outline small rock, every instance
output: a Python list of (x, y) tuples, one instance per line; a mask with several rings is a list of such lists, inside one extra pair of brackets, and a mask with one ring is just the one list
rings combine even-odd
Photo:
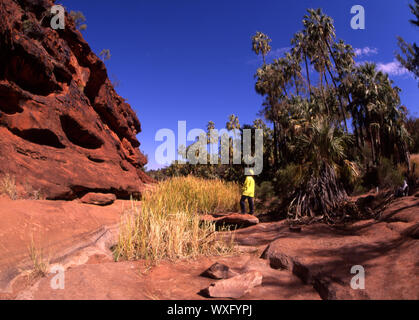
[(228, 279), (238, 275), (237, 273), (233, 271), (227, 266), (223, 264), (217, 262), (201, 274), (203, 276), (208, 277), (214, 279)]
[(207, 288), (203, 290), (203, 293), (209, 297), (214, 298), (232, 298), (236, 299), (240, 298), (251, 291), (255, 287), (261, 285), (263, 277), (261, 272), (257, 271), (252, 271), (233, 277), (229, 279), (221, 280), (217, 282), (212, 284)]
[(92, 193), (91, 193), (88, 193), (80, 199), (82, 203), (97, 205), (104, 206), (112, 204), (116, 199), (116, 196), (113, 194)]

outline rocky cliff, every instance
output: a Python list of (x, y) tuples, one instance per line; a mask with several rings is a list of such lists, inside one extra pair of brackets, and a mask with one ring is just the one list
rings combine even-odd
[(152, 181), (142, 170), (147, 161), (139, 149), (140, 144), (136, 137), (141, 130), (140, 122), (131, 107), (115, 91), (108, 77), (104, 63), (93, 53), (66, 12), (65, 30), (53, 30), (50, 25), (52, 15), (49, 11), (54, 4), (52, 0), (0, 0), (0, 177), (7, 174), (15, 177), (17, 184), (21, 190), (38, 190), (48, 199), (74, 199), (90, 192), (112, 193), (121, 198), (127, 198), (132, 194), (139, 194), (144, 188), (144, 184)]

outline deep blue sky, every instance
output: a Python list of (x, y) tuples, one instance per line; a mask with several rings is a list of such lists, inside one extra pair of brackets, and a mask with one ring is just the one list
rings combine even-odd
[[(416, 82), (411, 75), (401, 72), (394, 63), (394, 53), (397, 49), (396, 36), (400, 35), (409, 42), (419, 41), (419, 31), (407, 21), (413, 17), (407, 5), (414, 0), (297, 0), (291, 1), (269, 0), (137, 0), (102, 1), (96, 0), (59, 0), (68, 10), (80, 10), (86, 15), (88, 28), (82, 33), (96, 54), (105, 48), (110, 49), (112, 57), (106, 63), (110, 80), (118, 79), (120, 84), (116, 91), (127, 100), (137, 113), (144, 131), (138, 137), (141, 143), (140, 149), (149, 156), (149, 168), (155, 168), (154, 153), (160, 142), (154, 142), (155, 133), (162, 128), (170, 128), (176, 131), (178, 120), (187, 120), (187, 129), (204, 128), (209, 120), (214, 121), (219, 129), (225, 126), (229, 114), (238, 114), (241, 123), (251, 123), (260, 109), (262, 98), (255, 93), (253, 76), (260, 63), (251, 50), (251, 36), (258, 30), (270, 35), (273, 52), (281, 52), (281, 48), (287, 47), (293, 34), (302, 28), (301, 21), (306, 9), (320, 7), (334, 19), (337, 35), (355, 48), (364, 49), (357, 61), (371, 61), (379, 63), (381, 68), (390, 72), (391, 77), (402, 90), (402, 102), (414, 114), (419, 114), (419, 90)], [(366, 12), (366, 30), (354, 30), (350, 28), (351, 7), (357, 4), (363, 5)]]

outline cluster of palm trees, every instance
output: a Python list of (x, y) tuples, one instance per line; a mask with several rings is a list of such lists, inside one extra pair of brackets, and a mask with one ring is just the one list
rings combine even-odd
[(296, 33), (291, 41), (291, 48), (284, 56), (267, 63), (266, 59), (271, 49), (271, 38), (259, 31), (252, 39), (252, 48), (255, 53), (262, 56), (263, 63), (256, 73), (255, 91), (264, 97), (263, 108), (261, 114), (271, 123), (273, 128), (271, 164), (277, 176), (292, 164), (303, 176), (293, 188), (288, 188), (290, 195), (289, 214), (294, 217), (324, 215), (331, 219), (345, 202), (346, 194), (342, 181), (359, 175), (361, 171), (379, 166), (382, 157), (391, 158), (397, 163), (405, 163), (409, 166), (409, 155), (407, 147), (409, 136), (404, 126), (406, 115), (406, 109), (400, 105), (399, 88), (395, 87), (387, 75), (377, 70), (374, 64), (357, 65), (354, 61), (355, 54), (353, 48), (341, 40), (337, 41), (333, 20), (319, 9), (309, 9), (303, 19), (303, 30)]
[[(299, 219), (305, 217), (322, 218), (329, 222), (355, 212), (346, 194), (364, 177), (373, 176), (380, 166), (393, 161), (393, 165), (404, 164), (410, 170), (408, 143), (410, 138), (405, 126), (407, 111), (400, 103), (399, 88), (395, 87), (387, 74), (380, 72), (374, 64), (367, 63), (359, 65), (354, 62), (355, 54), (352, 46), (336, 38), (333, 20), (318, 9), (309, 9), (303, 19), (303, 29), (291, 38), (291, 48), (282, 56), (270, 61), (271, 40), (265, 33), (257, 32), (252, 38), (252, 50), (262, 57), (262, 64), (255, 74), (255, 89), (264, 99), (260, 119), (256, 119), (251, 125), (242, 125), (236, 115), (231, 115), (225, 126), (227, 130), (234, 130), (240, 135), (243, 129), (263, 129), (264, 139), (263, 151), (264, 165), (262, 174), (257, 177), (258, 184), (264, 181), (273, 184), (276, 193), (281, 200), (281, 207), (287, 209), (290, 218)], [(238, 182), (243, 180), (243, 165), (225, 164), (204, 165), (180, 164), (176, 162), (160, 172), (158, 178), (190, 174), (206, 178), (217, 178)], [(220, 142), (211, 140), (208, 132), (216, 126), (210, 121), (207, 126), (208, 131), (207, 144)], [(234, 137), (228, 140), (231, 160)]]

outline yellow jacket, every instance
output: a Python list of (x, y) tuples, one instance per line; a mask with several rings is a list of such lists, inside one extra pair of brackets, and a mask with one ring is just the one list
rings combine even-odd
[(245, 181), (243, 185), (243, 192), (242, 194), (243, 196), (254, 197), (255, 189), (255, 182), (253, 177), (251, 176), (247, 176)]

